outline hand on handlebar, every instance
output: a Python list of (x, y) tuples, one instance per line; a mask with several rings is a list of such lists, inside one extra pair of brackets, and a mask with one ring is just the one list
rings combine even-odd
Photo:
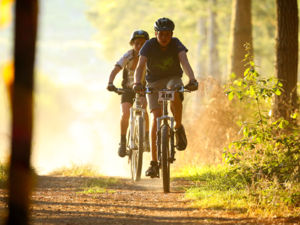
[(109, 83), (107, 87), (107, 90), (110, 91), (116, 91), (117, 89), (114, 85), (113, 83)]
[(135, 83), (133, 86), (133, 88), (134, 92), (139, 93), (143, 92), (144, 90), (144, 86), (140, 83)]
[(192, 80), (191, 79), (187, 85), (185, 85), (185, 89), (189, 90), (190, 91), (196, 91), (198, 88), (198, 81), (195, 79)]

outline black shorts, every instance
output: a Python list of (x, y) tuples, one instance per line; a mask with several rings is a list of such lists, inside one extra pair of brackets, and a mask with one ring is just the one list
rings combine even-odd
[(127, 91), (121, 95), (121, 104), (127, 102), (131, 104), (135, 103), (134, 102), (135, 96), (135, 92), (131, 89), (127, 89), (129, 90), (125, 90)]

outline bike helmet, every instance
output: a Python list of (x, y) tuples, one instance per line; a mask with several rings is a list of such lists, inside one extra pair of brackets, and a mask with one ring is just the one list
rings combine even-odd
[(134, 39), (139, 38), (146, 38), (144, 39), (149, 40), (149, 35), (146, 31), (142, 30), (137, 30), (133, 32), (131, 36), (130, 42), (131, 46), (132, 44), (134, 40)]
[(175, 27), (175, 25), (172, 20), (171, 20), (167, 18), (164, 17), (159, 19), (154, 23), (154, 27), (155, 31), (173, 31)]

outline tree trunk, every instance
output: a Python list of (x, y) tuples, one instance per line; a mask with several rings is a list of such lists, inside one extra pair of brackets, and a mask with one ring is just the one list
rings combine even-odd
[[(231, 35), (231, 43), (229, 71), (235, 74), (237, 78), (243, 78), (245, 68), (243, 60), (245, 56), (246, 52), (243, 44), (249, 43), (253, 50), (252, 38), (252, 34), (251, 11), (251, 0), (233, 0), (232, 9)], [(253, 52), (251, 49), (251, 55)]]
[(200, 80), (200, 78), (206, 76), (206, 70), (205, 66), (206, 64), (206, 60), (204, 56), (204, 52), (206, 52), (202, 50), (205, 48), (206, 38), (206, 20), (204, 16), (200, 17), (197, 24), (197, 28), (199, 36), (199, 39), (197, 45), (197, 59), (196, 72), (197, 76)]
[(217, 0), (210, 0), (209, 13), (209, 22), (210, 20), (209, 27), (208, 39), (209, 45), (208, 43), (209, 48), (208, 67), (208, 74), (217, 79), (220, 79), (221, 75), (220, 76), (219, 62), (219, 58), (217, 46), (218, 37), (217, 34), (216, 13), (215, 9), (217, 4)]
[(297, 81), (298, 59), (298, 13), (297, 0), (277, 0), (277, 21), (276, 44), (276, 74), (278, 79), (282, 82), (283, 86), (283, 93), (279, 96), (275, 97), (274, 113), (276, 117), (282, 117), (286, 119), (289, 119), (291, 113), (298, 108), (297, 103)]
[(29, 224), (29, 200), (32, 187), (32, 175), (30, 163), (33, 119), (33, 99), (34, 77), (33, 73), (34, 69), (36, 35), (37, 29), (37, 14), (38, 0), (17, 0), (15, 8), (15, 22), (14, 53), (15, 81), (14, 79), (12, 98), (12, 138), (9, 177), (9, 195), (8, 206), (9, 212), (7, 224)]

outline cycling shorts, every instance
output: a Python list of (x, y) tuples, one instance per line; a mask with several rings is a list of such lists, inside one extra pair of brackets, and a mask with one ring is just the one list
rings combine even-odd
[[(169, 77), (171, 78), (167, 78), (159, 80), (152, 82), (148, 82), (147, 86), (155, 89), (172, 88), (178, 85), (183, 85), (183, 83), (180, 77)], [(158, 93), (156, 92), (147, 95), (147, 98), (149, 106), (151, 112), (155, 109), (161, 108), (162, 105), (158, 102)], [(180, 93), (179, 92), (181, 101), (185, 100), (184, 99), (183, 93)]]
[(121, 104), (127, 102), (131, 104), (135, 103), (134, 102), (135, 96), (135, 92), (131, 89), (127, 88), (129, 89), (126, 89), (126, 92), (121, 95)]

